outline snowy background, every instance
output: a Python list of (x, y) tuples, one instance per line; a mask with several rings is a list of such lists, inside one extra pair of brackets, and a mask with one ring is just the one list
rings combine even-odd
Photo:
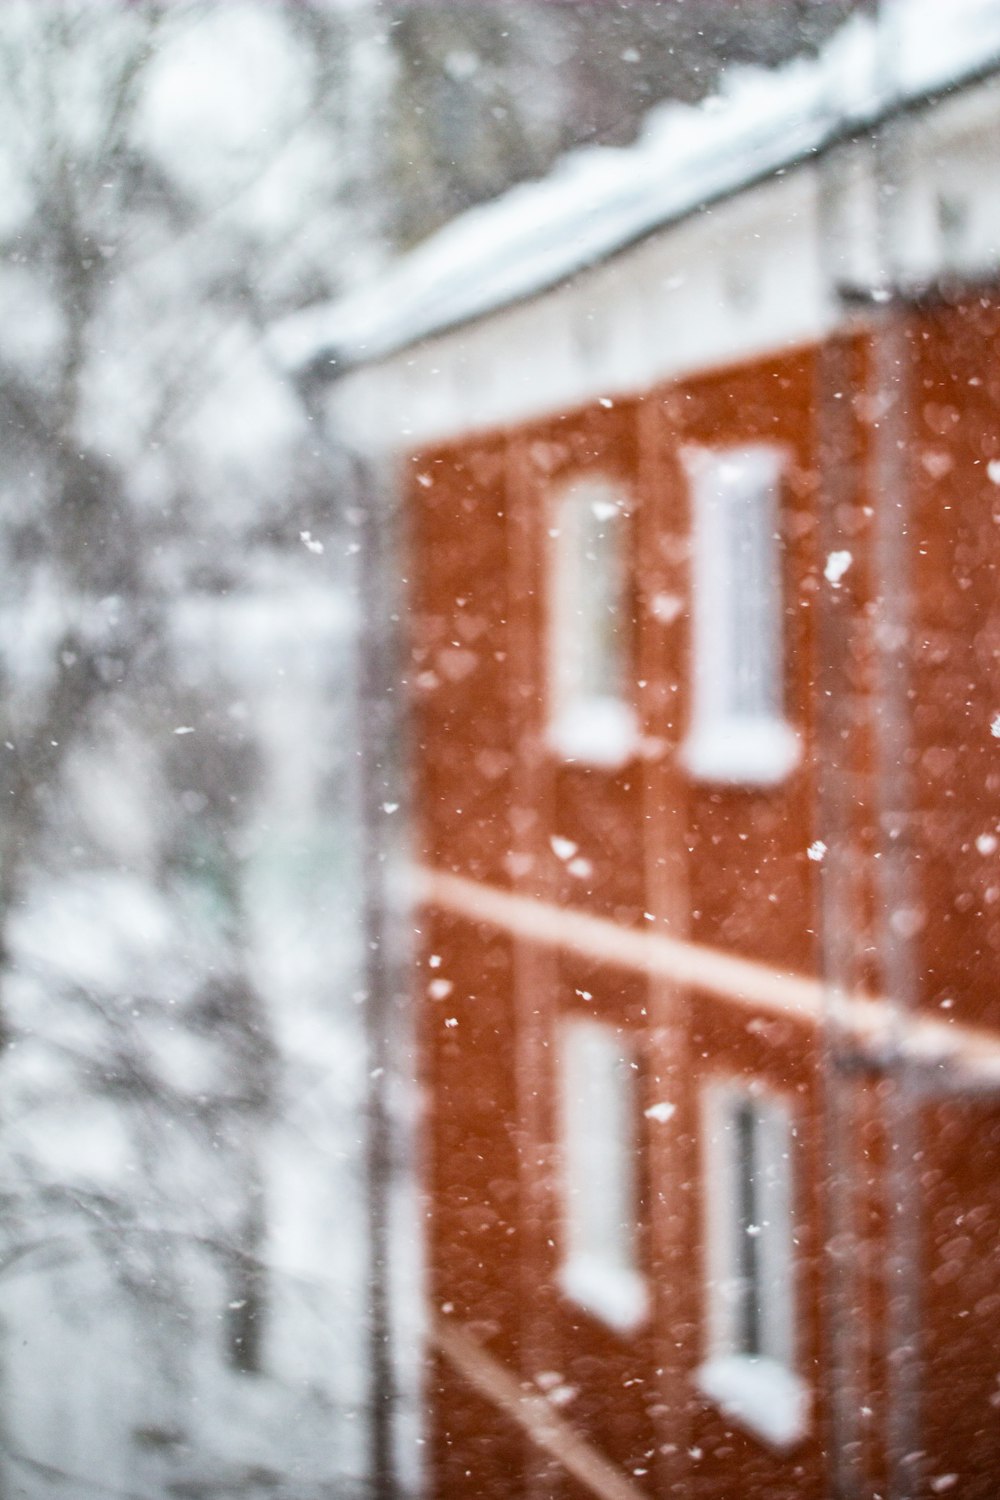
[(366, 1472), (366, 1245), (362, 1150), (366, 1068), (358, 909), (352, 575), (357, 545), (332, 471), (291, 388), (269, 364), (260, 329), (290, 307), (331, 294), (378, 256), (373, 225), (355, 199), (365, 113), (354, 96), (378, 93), (382, 51), (361, 11), (231, 5), (6, 5), (0, 17), (2, 234), (0, 396), (3, 430), (0, 636), (4, 825), (0, 835), (3, 1050), (0, 1269), (1, 1485), (4, 1496), (352, 1494)]
[[(368, 1493), (366, 1110), (371, 1101), (360, 897), (358, 599), (363, 531), (357, 498), (274, 358), (274, 326), (356, 287), (455, 214), (543, 171), (572, 144), (627, 145), (658, 98), (696, 99), (712, 87), (724, 59), (772, 62), (821, 41), (850, 7), (838, 0), (612, 6), (380, 4), (373, 0), (137, 0), (7, 0), (0, 10), (0, 688), (0, 976), (2, 1156), (0, 1160), (0, 1498), (339, 1496)], [(400, 1149), (386, 1165), (394, 1220), (399, 1472), (405, 1488), (419, 1485), (417, 1213), (409, 1163)], [(404, 1027), (388, 1097), (400, 1140), (414, 1119)]]

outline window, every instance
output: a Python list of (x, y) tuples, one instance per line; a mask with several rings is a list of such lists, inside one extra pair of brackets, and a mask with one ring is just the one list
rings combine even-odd
[(730, 1416), (776, 1447), (788, 1446), (805, 1434), (808, 1390), (795, 1371), (795, 1310), (791, 1162), (791, 1120), (782, 1101), (726, 1082), (710, 1086), (706, 1097), (705, 1144), (707, 1356), (696, 1375), (700, 1388)]
[(782, 629), (783, 615), (779, 522), (779, 489), (783, 457), (781, 451), (764, 445), (721, 450), (689, 449), (683, 454), (692, 492), (693, 528), (693, 587), (692, 717), (684, 754), (689, 770), (704, 778), (765, 784), (783, 779), (798, 758), (798, 741), (784, 718)]
[(562, 1152), (564, 1220), (562, 1288), (569, 1297), (613, 1328), (626, 1332), (642, 1321), (647, 1309), (647, 1290), (637, 1262), (637, 1192), (635, 1102), (635, 1065), (629, 1049), (617, 1029), (588, 1019), (565, 1022), (561, 1036)]
[(607, 479), (579, 479), (560, 495), (552, 526), (553, 556), (549, 641), (550, 736), (557, 749), (565, 756), (595, 764), (617, 765), (628, 757), (636, 735), (635, 713), (627, 698), (630, 674), (627, 596), (628, 497)]

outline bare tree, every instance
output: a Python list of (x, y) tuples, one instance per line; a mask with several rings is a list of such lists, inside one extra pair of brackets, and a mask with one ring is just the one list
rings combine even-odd
[[(276, 315), (337, 289), (371, 230), (345, 207), (359, 179), (345, 79), (368, 35), (355, 14), (327, 5), (124, 3), (97, 7), (80, 0), (38, 5), (11, 0), (1, 15), (0, 293), (7, 305), (0, 385), (4, 454), (0, 469), (0, 796), (0, 991), (4, 1036), (5, 1225), (0, 1240), (0, 1291), (30, 1286), (57, 1330), (80, 1318), (85, 1274), (127, 1300), (139, 1336), (149, 1395), (133, 1426), (153, 1472), (185, 1447), (199, 1318), (238, 1377), (267, 1366), (270, 1222), (263, 1145), (295, 1085), (259, 966), (261, 907), (253, 849), (276, 775), (252, 702), (253, 661), (235, 668), (199, 627), (280, 584), (289, 598), (321, 568), (336, 591), (340, 547), (305, 549), (299, 533), (336, 538), (337, 519), (307, 425), (260, 350), (260, 327)], [(8, 1471), (40, 1493), (121, 1488), (110, 1472), (85, 1474), (32, 1452), (9, 1413), (2, 1436)], [(233, 131), (226, 104), (188, 82), (211, 67), (213, 88), (254, 89), (255, 127)], [(216, 1311), (199, 1310), (189, 1284), (193, 1259), (216, 1290)], [(9, 1338), (0, 1360), (11, 1389), (21, 1378)]]

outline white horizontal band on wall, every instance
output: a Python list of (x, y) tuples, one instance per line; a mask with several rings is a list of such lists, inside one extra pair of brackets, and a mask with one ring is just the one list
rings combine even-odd
[(477, 1392), (516, 1423), (538, 1447), (558, 1461), (563, 1469), (599, 1500), (648, 1500), (648, 1496), (568, 1422), (557, 1414), (544, 1395), (524, 1383), (491, 1354), (484, 1350), (470, 1334), (459, 1325), (439, 1317), (433, 1320), (429, 1332), (430, 1343)]
[[(441, 908), (494, 927), (522, 940), (571, 952), (593, 960), (697, 989), (723, 1000), (814, 1026), (820, 1024), (827, 1014), (828, 990), (822, 979), (778, 970), (762, 962), (658, 932), (627, 927), (606, 918), (506, 890), (422, 865), (414, 870), (415, 898), (423, 905)], [(974, 1084), (1000, 1086), (1000, 1033), (983, 1028), (916, 1015), (906, 1019), (906, 1054), (914, 1061), (933, 1067), (954, 1066)], [(856, 994), (838, 998), (838, 1018), (875, 1056), (890, 1044), (896, 1014), (885, 997)]]

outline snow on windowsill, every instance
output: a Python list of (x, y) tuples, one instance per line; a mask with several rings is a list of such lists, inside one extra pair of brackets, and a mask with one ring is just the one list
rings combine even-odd
[(790, 1369), (774, 1359), (737, 1354), (710, 1357), (695, 1373), (697, 1388), (721, 1409), (724, 1415), (749, 1430), (774, 1448), (787, 1449), (800, 1441), (808, 1432), (809, 1390), (805, 1382)]
[(562, 758), (607, 768), (620, 767), (636, 753), (638, 742), (638, 727), (636, 714), (628, 704), (610, 697), (596, 697), (579, 700), (561, 712), (550, 726), (549, 739), (551, 746)]
[(631, 1333), (646, 1319), (649, 1307), (648, 1289), (644, 1277), (635, 1270), (606, 1262), (594, 1255), (576, 1254), (564, 1263), (559, 1273), (559, 1284), (564, 1294), (579, 1306), (619, 1333)]
[(775, 785), (784, 780), (799, 762), (801, 751), (800, 742), (791, 727), (782, 719), (744, 719), (732, 718), (696, 725), (683, 746), (681, 754), (683, 763), (689, 772), (698, 779), (750, 785)]

